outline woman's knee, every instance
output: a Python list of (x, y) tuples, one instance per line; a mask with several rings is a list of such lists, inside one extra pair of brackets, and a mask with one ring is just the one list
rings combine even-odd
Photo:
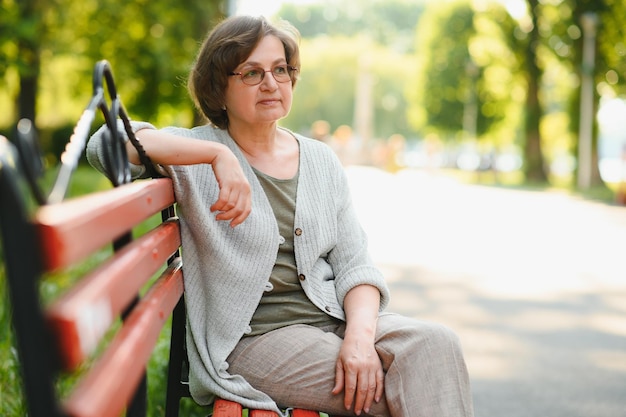
[(461, 351), (461, 346), (460, 339), (458, 335), (454, 330), (447, 326), (439, 323), (434, 323), (430, 328), (428, 335), (429, 340), (432, 345), (436, 348), (447, 348)]
[(379, 343), (384, 350), (393, 351), (398, 354), (398, 350), (406, 349), (407, 351), (415, 353), (422, 352), (435, 352), (445, 350), (461, 351), (461, 347), (460, 340), (456, 332), (449, 327), (439, 323), (425, 321), (421, 321), (402, 316), (392, 316), (380, 321), (380, 333)]

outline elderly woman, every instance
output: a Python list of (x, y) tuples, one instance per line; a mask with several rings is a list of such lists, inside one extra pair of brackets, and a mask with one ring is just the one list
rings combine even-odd
[[(231, 17), (216, 26), (203, 43), (189, 77), (189, 92), (210, 123), (190, 129), (170, 127), (160, 130), (145, 122), (133, 122), (133, 130), (159, 171), (173, 180), (182, 230), (185, 291), (188, 315), (187, 344), (190, 366), (190, 392), (197, 403), (208, 404), (217, 396), (240, 402), (246, 407), (268, 409), (286, 415), (284, 409), (293, 407), (320, 410), (333, 415), (361, 415), (405, 417), (473, 416), (467, 371), (457, 337), (446, 327), (383, 312), (390, 294), (383, 277), (368, 255), (366, 237), (357, 220), (341, 163), (327, 145), (279, 127), (277, 122), (289, 113), (300, 67), (297, 30), (287, 24), (276, 26), (261, 17)], [(90, 162), (102, 171), (102, 129), (93, 136), (87, 149)], [(127, 147), (135, 178), (145, 171), (133, 146)]]

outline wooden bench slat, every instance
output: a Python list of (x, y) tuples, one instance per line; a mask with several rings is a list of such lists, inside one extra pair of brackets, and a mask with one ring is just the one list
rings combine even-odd
[(169, 220), (132, 242), (85, 277), (68, 292), (54, 302), (46, 311), (46, 320), (54, 331), (55, 338), (60, 347), (62, 364), (65, 370), (73, 370), (94, 351), (103, 336), (122, 311), (135, 297), (144, 284), (158, 271), (180, 246), (180, 235), (177, 221)]
[(298, 409), (294, 409), (292, 415), (292, 417), (319, 417), (320, 415), (319, 413), (314, 411), (308, 410)]
[[(212, 417), (241, 417), (243, 409), (239, 403), (233, 401), (217, 398), (214, 403)], [(249, 410), (249, 417), (280, 417), (277, 413), (267, 410), (256, 410)], [(292, 417), (319, 417), (320, 413), (311, 410), (295, 409), (292, 412)]]
[(213, 407), (213, 417), (241, 417), (243, 410), (241, 404), (231, 401), (219, 398), (214, 401)]
[(175, 202), (171, 179), (157, 179), (148, 181), (139, 181), (101, 192), (41, 207), (37, 213), (34, 220), (40, 234), (41, 248), (46, 270), (50, 271), (66, 267), (79, 261), (130, 230), (138, 223), (146, 219)]
[(249, 413), (249, 417), (280, 417), (277, 413), (272, 411), (266, 410), (251, 410)]
[(74, 417), (118, 417), (125, 407), (141, 378), (163, 326), (183, 293), (183, 277), (180, 258), (170, 266), (141, 300), (127, 319), (107, 349), (74, 390), (64, 405), (68, 415)]

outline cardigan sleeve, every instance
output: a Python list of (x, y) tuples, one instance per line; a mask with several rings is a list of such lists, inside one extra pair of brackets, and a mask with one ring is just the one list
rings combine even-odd
[(380, 310), (384, 309), (389, 301), (389, 291), (382, 274), (374, 264), (368, 252), (367, 237), (360, 223), (352, 202), (348, 180), (342, 165), (335, 154), (327, 145), (314, 140), (301, 137), (301, 161), (296, 212), (296, 227), (303, 231), (295, 241), (298, 273), (312, 278), (302, 282), (305, 291), (316, 305), (336, 317), (343, 319), (343, 301), (347, 293), (356, 286), (366, 284), (372, 285), (379, 289), (381, 296)]
[(379, 310), (382, 311), (388, 305), (390, 296), (388, 287), (381, 272), (375, 265), (369, 253), (368, 242), (368, 237), (360, 223), (353, 203), (346, 174), (341, 164), (335, 166), (336, 193), (335, 197), (339, 202), (337, 208), (337, 238), (335, 247), (329, 252), (329, 260), (335, 273), (335, 286), (339, 303), (343, 306), (343, 301), (347, 293), (356, 286), (367, 284), (378, 288), (381, 297)]

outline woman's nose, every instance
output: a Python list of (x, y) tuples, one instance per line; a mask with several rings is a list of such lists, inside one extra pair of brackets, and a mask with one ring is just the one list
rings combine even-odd
[(261, 82), (261, 88), (272, 90), (276, 89), (278, 85), (278, 83), (275, 79), (273, 75), (270, 71), (267, 71)]

